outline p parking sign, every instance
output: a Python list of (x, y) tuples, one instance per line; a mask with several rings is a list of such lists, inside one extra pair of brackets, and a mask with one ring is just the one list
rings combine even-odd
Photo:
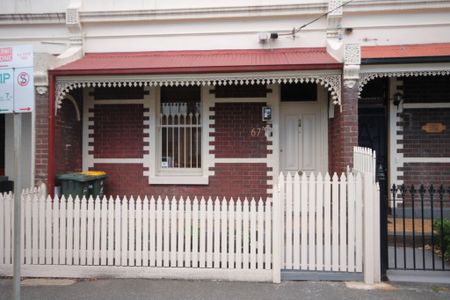
[(19, 113), (30, 112), (34, 109), (34, 83), (33, 79), (34, 75), (33, 66), (33, 50), (31, 46), (15, 46), (11, 47), (0, 47), (0, 113), (11, 113), (15, 112)]

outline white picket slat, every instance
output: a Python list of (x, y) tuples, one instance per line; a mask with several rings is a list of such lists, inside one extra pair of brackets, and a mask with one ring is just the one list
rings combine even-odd
[[(171, 227), (170, 229), (171, 222), (170, 217), (171, 210), (170, 203), (168, 197), (165, 197), (163, 205), (164, 205), (163, 210), (163, 226), (164, 230), (163, 237), (163, 266), (167, 267), (170, 266), (170, 237), (169, 239)], [(176, 201), (175, 196), (172, 200), (172, 204)], [(173, 232), (173, 227), (172, 229), (172, 234)]]
[(74, 232), (73, 221), (73, 209), (74, 201), (72, 197), (73, 196), (69, 196), (67, 200), (67, 220), (66, 227), (67, 233), (66, 238), (67, 236), (66, 251), (66, 264), (69, 265), (73, 265), (73, 236)]
[(199, 267), (201, 268), (205, 268), (206, 266), (206, 250), (207, 252), (206, 245), (206, 206), (204, 197), (202, 197), (200, 201), (200, 221), (199, 234), (200, 238), (199, 243)]
[(230, 198), (228, 213), (228, 267), (229, 269), (233, 269), (236, 267), (234, 266), (235, 260), (235, 207), (235, 203), (233, 197)]
[(94, 234), (93, 238), (94, 238), (93, 259), (93, 265), (100, 265), (100, 236), (101, 230), (100, 232), (101, 218), (101, 201), (100, 197), (97, 196), (94, 200)]
[(210, 268), (213, 267), (213, 235), (214, 225), (213, 227), (214, 219), (214, 211), (213, 202), (211, 197), (209, 197), (207, 201), (207, 247), (206, 258), (207, 262), (206, 267)]
[(256, 269), (257, 255), (256, 251), (257, 245), (257, 217), (256, 206), (256, 202), (254, 198), (253, 197), (250, 203), (250, 269), (253, 269), (252, 270)]
[(348, 225), (348, 250), (347, 259), (348, 257), (347, 270), (349, 272), (354, 272), (355, 244), (355, 204), (354, 206), (355, 198), (355, 193), (354, 178), (352, 173), (349, 173), (347, 178), (348, 190), (348, 217), (347, 221)]
[(198, 200), (196, 196), (193, 201), (192, 210), (192, 267), (197, 268), (198, 266), (198, 248), (199, 240), (198, 242), (199, 226), (198, 228), (199, 220), (199, 211)]
[(285, 212), (286, 210), (285, 216), (286, 224), (285, 231), (286, 229), (285, 236), (285, 265), (285, 269), (292, 269), (293, 267), (292, 262), (293, 258), (292, 247), (292, 236), (293, 222), (292, 218), (293, 202), (292, 204), (293, 196), (292, 175), (288, 172), (286, 179), (286, 199), (285, 203), (286, 205)]
[(363, 248), (363, 218), (362, 220), (363, 214), (363, 185), (361, 175), (361, 173), (357, 173), (355, 182), (356, 190), (356, 207), (355, 211), (356, 215), (355, 220), (356, 218), (356, 228), (355, 232), (356, 236), (356, 253), (355, 257), (356, 261), (356, 272), (362, 272)]
[(101, 207), (100, 208), (101, 212), (100, 213), (101, 218), (100, 225), (101, 223), (100, 240), (100, 265), (105, 266), (107, 263), (107, 217), (108, 213), (107, 208), (107, 199), (105, 195), (103, 198), (102, 196), (100, 203)]
[(136, 250), (135, 254), (136, 266), (142, 266), (142, 201), (140, 197), (138, 195), (136, 202), (135, 224), (135, 231), (136, 229), (135, 238)]
[(221, 242), (220, 255), (220, 266), (223, 270), (227, 268), (227, 225), (228, 227), (227, 220), (227, 202), (225, 198), (222, 200), (221, 207), (221, 213), (220, 218), (221, 223), (220, 244)]
[(150, 233), (149, 239), (150, 237), (149, 248), (149, 265), (151, 266), (155, 266), (156, 264), (156, 243), (158, 236), (158, 232), (156, 226), (156, 205), (154, 197), (151, 197), (149, 205), (149, 230), (151, 234)]
[(324, 183), (324, 271), (331, 271), (331, 241), (331, 181), (328, 171), (325, 176)]
[(300, 204), (301, 199), (300, 188), (300, 178), (298, 173), (295, 173), (294, 178), (293, 185), (293, 201), (292, 199), (293, 205), (293, 260), (292, 258), (293, 263), (292, 268), (295, 269), (300, 269), (300, 259), (301, 255), (300, 250), (300, 235), (301, 237), (300, 228), (301, 230), (300, 223), (301, 218), (300, 215), (301, 208), (300, 210), (301, 202)]
[(121, 230), (122, 226), (121, 221), (121, 216), (122, 212), (121, 201), (119, 197), (117, 196), (114, 200), (114, 254), (114, 265), (116, 266), (120, 266), (121, 264), (121, 258), (122, 254), (121, 249), (122, 242), (121, 237)]
[(74, 224), (73, 229), (74, 227), (73, 242), (73, 264), (75, 265), (79, 265), (80, 263), (80, 200), (78, 196), (76, 196), (74, 200), (74, 209), (73, 213), (74, 217)]
[(87, 263), (87, 201), (86, 197), (83, 196), (81, 200), (80, 219), (80, 265), (86, 265)]
[[(267, 271), (268, 270), (272, 268), (271, 264), (272, 262), (272, 215), (271, 205), (272, 204), (267, 201), (265, 203), (264, 227), (265, 238), (264, 251), (265, 256), (264, 263), (264, 267)], [(276, 233), (274, 234), (278, 234), (280, 233)]]
[(243, 215), (242, 236), (243, 236), (242, 255), (243, 269), (249, 269), (250, 265), (249, 264), (249, 245), (250, 247), (249, 240), (249, 217), (250, 219), (249, 212), (249, 203), (247, 198), (245, 198), (243, 204)]
[(339, 184), (338, 177), (336, 173), (334, 173), (332, 179), (332, 197), (331, 201), (332, 213), (332, 250), (331, 248), (332, 254), (332, 271), (339, 271), (339, 221)]
[(88, 199), (87, 212), (87, 261), (87, 265), (93, 265), (94, 263), (94, 229), (95, 215), (94, 206), (95, 204), (92, 196), (91, 195)]
[[(53, 201), (53, 207), (52, 224), (53, 232), (52, 231), (53, 238), (52, 264), (59, 264), (59, 206), (60, 202), (58, 197), (56, 196)], [(92, 228), (91, 231), (92, 233)]]
[(301, 192), (300, 196), (301, 196), (300, 200), (301, 204), (301, 258), (301, 270), (307, 270), (308, 268), (308, 223), (308, 181), (307, 177), (304, 172), (301, 177)]
[(264, 265), (264, 251), (263, 253), (264, 245), (264, 206), (262, 198), (260, 198), (258, 202), (257, 217), (257, 269), (263, 269)]
[[(143, 230), (142, 251), (142, 258), (143, 264), (141, 264), (145, 267), (149, 265), (149, 201), (147, 197), (148, 196), (145, 196), (143, 202), (142, 223)], [(151, 232), (152, 236), (154, 235), (154, 232)]]
[(163, 240), (162, 236), (163, 232), (163, 205), (161, 197), (158, 197), (158, 199), (156, 205), (156, 265), (157, 267), (161, 267), (163, 263)]
[(128, 208), (128, 201), (126, 197), (123, 197), (121, 203), (121, 226), (122, 224), (121, 233), (121, 265), (123, 266), (127, 266), (128, 264)]
[(214, 202), (214, 248), (213, 252), (214, 262), (214, 268), (219, 268), (220, 266), (220, 201), (218, 197), (217, 197)]
[(236, 269), (242, 269), (242, 258), (243, 260), (242, 252), (243, 248), (242, 239), (242, 202), (240, 198), (238, 198), (236, 204), (236, 222), (235, 226), (236, 230), (236, 251), (235, 249), (236, 255), (235, 259), (236, 263)]
[(184, 200), (181, 196), (178, 207), (178, 229), (177, 236), (178, 234), (177, 251), (177, 266), (179, 267), (183, 267), (184, 265), (184, 221), (185, 213), (184, 204)]
[(185, 205), (185, 246), (184, 253), (185, 251), (184, 260), (185, 260), (184, 267), (191, 267), (191, 237), (192, 239), (191, 232), (192, 225), (191, 221), (192, 217), (192, 212), (191, 201), (189, 197), (187, 197)]
[[(177, 201), (175, 197), (173, 197), (171, 201), (170, 214), (170, 247), (171, 245), (170, 254), (170, 266), (174, 267), (177, 266)], [(169, 249), (166, 250), (169, 251)]]
[(316, 247), (316, 269), (319, 271), (323, 271), (324, 267), (323, 262), (323, 257), (324, 253), (323, 252), (324, 248), (323, 241), (323, 189), (324, 187), (323, 182), (323, 178), (320, 172), (317, 177), (316, 194), (316, 240), (317, 238)]
[(135, 201), (133, 197), (134, 196), (131, 196), (129, 201), (128, 208), (128, 266), (135, 266), (135, 245), (136, 247), (135, 240)]
[(340, 218), (339, 234), (340, 242), (340, 271), (345, 272), (347, 271), (347, 186), (346, 177), (344, 173), (342, 173), (340, 179), (340, 202), (339, 200), (340, 210), (339, 212)]
[(107, 205), (107, 264), (110, 266), (114, 265), (114, 240), (115, 232), (114, 221), (115, 215), (114, 204), (114, 200), (111, 196), (108, 198)]
[(309, 270), (316, 270), (316, 246), (315, 242), (316, 234), (315, 222), (316, 210), (316, 194), (315, 185), (316, 187), (315, 176), (312, 172), (309, 178), (308, 191), (308, 211), (309, 211), (308, 215), (308, 219), (309, 223), (308, 224), (309, 229), (308, 238), (309, 236), (308, 242), (309, 246), (308, 253), (309, 254), (308, 259), (309, 260), (308, 267)]
[(34, 264), (38, 264), (39, 260), (38, 253), (39, 255), (39, 234), (38, 236), (39, 230), (39, 213), (38, 198), (36, 194), (34, 194), (29, 196), (31, 200), (32, 206), (32, 263)]

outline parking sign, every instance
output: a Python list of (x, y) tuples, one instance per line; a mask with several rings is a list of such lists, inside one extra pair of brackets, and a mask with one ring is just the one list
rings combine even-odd
[(33, 50), (31, 46), (25, 45), (21, 46), (0, 47), (0, 113), (6, 113), (19, 112), (17, 113), (31, 112), (34, 108), (34, 82), (33, 78), (34, 74), (33, 67)]

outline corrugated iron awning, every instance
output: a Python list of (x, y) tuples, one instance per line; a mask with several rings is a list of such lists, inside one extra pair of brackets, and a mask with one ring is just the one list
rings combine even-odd
[(378, 46), (366, 46), (361, 48), (362, 60), (363, 64), (411, 63), (430, 62), (441, 62), (450, 61), (450, 43), (437, 43), (435, 44), (422, 44), (400, 45)]
[(289, 48), (287, 49), (262, 49), (240, 50), (213, 50), (191, 51), (166, 51), (144, 52), (102, 53), (88, 53), (82, 58), (71, 63), (58, 67), (50, 72), (56, 75), (133, 74), (169, 74), (237, 72), (305, 70), (332, 69), (339, 69), (343, 66), (326, 52), (326, 48)]

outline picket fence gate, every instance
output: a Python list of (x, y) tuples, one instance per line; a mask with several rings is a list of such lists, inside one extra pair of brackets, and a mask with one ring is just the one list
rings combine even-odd
[[(60, 277), (87, 278), (91, 277), (208, 279), (280, 282), (282, 276), (291, 271), (338, 275), (324, 278), (347, 279), (342, 274), (359, 274), (367, 284), (380, 281), (379, 232), (379, 187), (373, 178), (375, 153), (364, 149), (356, 149), (354, 171), (343, 175), (316, 174), (280, 174), (273, 190), (273, 198), (261, 199), (223, 199), (207, 197), (184, 198), (138, 197), (66, 198), (48, 197), (44, 187), (25, 190), (21, 195), (22, 207), (21, 215), (22, 275), (30, 277)], [(0, 276), (11, 276), (13, 257), (13, 194), (0, 194)], [(321, 278), (304, 276), (299, 279)]]
[(293, 270), (355, 272), (362, 272), (363, 242), (363, 197), (362, 178), (359, 172), (355, 176), (350, 172), (347, 177), (344, 173), (339, 178), (335, 172), (332, 178), (327, 172), (324, 177), (320, 172), (317, 176), (312, 173), (308, 176), (304, 173), (300, 177), (297, 172), (293, 177), (289, 172), (286, 176), (279, 176), (280, 201), (284, 212), (282, 224), (285, 229), (282, 257), (283, 264), (282, 268), (286, 270)]

